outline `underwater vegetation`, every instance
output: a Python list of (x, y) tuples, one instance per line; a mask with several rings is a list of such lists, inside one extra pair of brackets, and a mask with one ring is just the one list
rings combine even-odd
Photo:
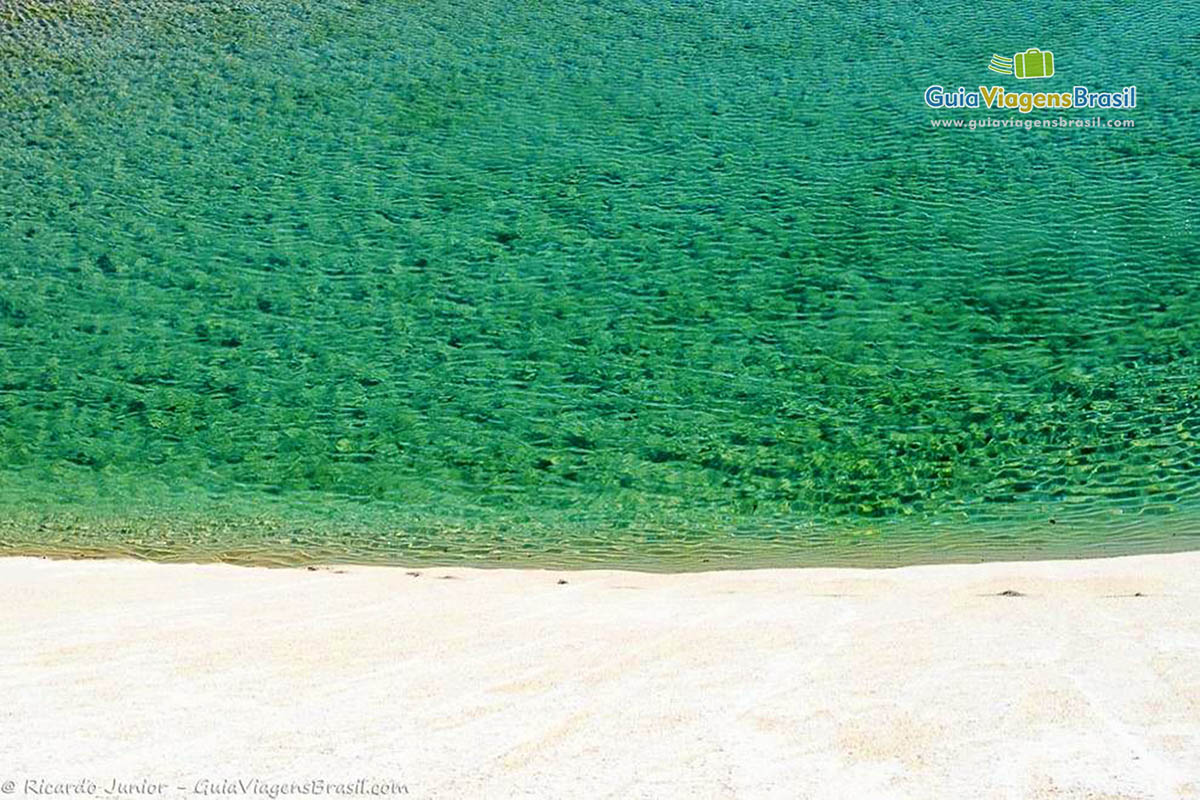
[[(1198, 164), (1191, 71), (1196, 45), (1185, 10), (1128, 8), (1093, 20), (1071, 3), (1044, 3), (1038, 20), (1012, 21), (1011, 46), (993, 41), (1002, 8), (940, 3), (943, 13), (765, 2), (650, 3), (138, 2), (98, 10), (93, 3), (0, 6), (0, 518), (0, 543), (126, 548), (166, 557), (181, 549), (301, 551), (351, 557), (616, 558), (619, 551), (696, 560), (742, 543), (768, 543), (774, 558), (798, 564), (869, 549), (880, 561), (970, 556), (992, 531), (1003, 553), (1177, 547), (1194, 540), (1200, 466), (1200, 256), (1195, 230)], [(923, 87), (985, 80), (986, 52), (1019, 50), (1033, 37), (1053, 46), (1063, 84), (1139, 86), (1133, 130), (932, 130)], [(1131, 57), (1130, 41), (1153, 42), (1154, 58)]]

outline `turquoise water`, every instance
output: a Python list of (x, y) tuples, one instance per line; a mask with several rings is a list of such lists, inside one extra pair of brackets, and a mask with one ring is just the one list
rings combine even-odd
[[(1196, 237), (1198, 4), (1004, 3), (861, 4), (757, 2), (124, 2), (0, 3), (0, 550), (296, 562), (319, 560), (695, 566), (943, 561), (1173, 550), (1200, 544), (1200, 246)], [(1027, 118), (1132, 119), (1134, 127), (934, 129), (930, 119), (1019, 119), (1019, 112), (927, 109), (928, 85), (1047, 90), (1139, 88), (1136, 109), (1034, 113)], [(1052, 49), (1056, 76), (1026, 82), (987, 71), (991, 55)]]

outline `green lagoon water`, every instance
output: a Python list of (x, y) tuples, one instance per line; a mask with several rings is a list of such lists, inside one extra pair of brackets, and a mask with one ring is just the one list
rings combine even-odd
[[(131, 554), (166, 559), (641, 566), (668, 569), (767, 564), (884, 564), (1164, 551), (1200, 546), (1200, 245), (1196, 229), (1200, 158), (1200, 2), (797, 3), (778, 0), (497, 2), (493, 0), (1, 1), (0, 29), (0, 552)], [(1134, 128), (934, 130), (930, 119), (1015, 119), (1016, 112), (928, 110), (921, 99), (929, 84), (1035, 90), (1139, 88), (1136, 110), (1032, 114), (1029, 118), (1133, 119)], [(1023, 82), (987, 71), (988, 58), (1038, 46), (1055, 52), (1055, 78)]]

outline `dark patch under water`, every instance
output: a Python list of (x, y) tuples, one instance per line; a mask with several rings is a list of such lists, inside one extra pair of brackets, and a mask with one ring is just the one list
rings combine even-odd
[[(127, 2), (114, 7), (78, 0), (0, 16), (0, 549), (303, 563), (312, 560), (640, 565), (679, 568), (724, 564), (886, 563), (1174, 550), (1200, 542), (1200, 253), (1195, 228), (1200, 151), (1195, 122), (1196, 4), (1135, 4), (1100, 14), (1077, 2), (924, 5), (757, 2)], [(934, 130), (931, 118), (1005, 119), (1018, 113), (928, 110), (921, 98), (929, 84), (1020, 90), (1139, 87), (1136, 110), (1040, 115), (1133, 119), (1132, 128)], [(1036, 86), (987, 72), (988, 57), (1033, 46), (1054, 50), (1057, 76)]]

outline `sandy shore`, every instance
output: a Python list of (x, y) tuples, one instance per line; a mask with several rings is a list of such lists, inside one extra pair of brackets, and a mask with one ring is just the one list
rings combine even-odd
[(1086, 561), (918, 567), (891, 570), (773, 570), (672, 575), (604, 571), (567, 572), (370, 568), (284, 570), (106, 561), (0, 560), (0, 781), (13, 781), (11, 796), (23, 797), (27, 781), (93, 781), (102, 798), (113, 779), (170, 797), (265, 796), (274, 784), (319, 781), (405, 787), (408, 796), (447, 798), (1185, 798), (1200, 797), (1200, 553)]

